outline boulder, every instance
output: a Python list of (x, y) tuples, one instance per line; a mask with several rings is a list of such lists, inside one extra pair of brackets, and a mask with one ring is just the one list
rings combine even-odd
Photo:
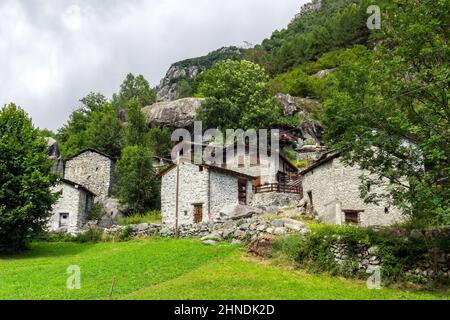
[(283, 227), (279, 227), (274, 229), (274, 234), (277, 235), (286, 235), (287, 233), (287, 229)]
[(272, 226), (274, 226), (276, 228), (280, 228), (285, 226), (284, 221), (283, 219), (276, 219), (271, 222)]
[(148, 125), (151, 126), (173, 128), (186, 128), (192, 126), (196, 118), (197, 112), (199, 110), (204, 99), (196, 98), (186, 98), (177, 100), (164, 102), (159, 102), (144, 108), (142, 110), (146, 118)]
[(203, 244), (212, 246), (217, 245), (217, 241), (211, 240), (205, 240), (201, 242), (203, 243)]
[(212, 232), (212, 233), (208, 235), (201, 238), (202, 241), (210, 240), (217, 241), (217, 242), (222, 241), (222, 239), (221, 235), (217, 232)]
[(264, 212), (262, 210), (254, 207), (242, 205), (231, 205), (223, 208), (220, 212), (221, 219), (222, 218), (226, 218), (234, 220), (238, 220), (243, 218), (247, 218), (252, 216), (256, 214), (257, 215), (261, 214)]
[(305, 226), (304, 223), (300, 222), (299, 221), (287, 218), (285, 218), (284, 220), (283, 218), (284, 226), (288, 229), (289, 229), (293, 230), (298, 231), (302, 230)]
[(108, 229), (112, 228), (116, 224), (113, 219), (110, 215), (104, 215), (98, 223), (98, 227), (99, 227), (103, 229)]

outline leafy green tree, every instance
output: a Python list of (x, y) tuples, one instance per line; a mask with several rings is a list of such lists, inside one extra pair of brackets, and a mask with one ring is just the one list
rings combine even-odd
[(112, 102), (113, 106), (118, 109), (125, 109), (130, 100), (134, 98), (138, 104), (141, 108), (153, 104), (156, 100), (156, 93), (150, 86), (148, 82), (142, 75), (134, 76), (133, 74), (129, 73), (126, 77), (120, 88), (119, 93), (113, 95)]
[(146, 120), (145, 116), (141, 110), (136, 100), (133, 97), (127, 105), (128, 112), (127, 113), (127, 122), (128, 124), (126, 130), (126, 144), (129, 145), (141, 145), (141, 146), (146, 144), (147, 134), (149, 130)]
[(114, 107), (110, 104), (105, 104), (102, 109), (96, 112), (92, 113), (88, 126), (85, 132), (87, 139), (86, 147), (94, 148), (113, 157), (119, 157), (124, 146), (125, 134), (122, 124)]
[[(400, 1), (387, 5), (382, 28), (379, 35), (383, 40), (373, 53), (361, 58), (361, 62), (344, 67), (336, 74), (336, 88), (325, 104), (323, 119), (329, 142), (342, 151), (343, 159), (349, 164), (356, 164), (374, 174), (376, 178), (364, 177), (361, 189), (368, 202), (377, 202), (381, 198), (390, 199), (412, 217), (413, 222), (420, 224), (450, 224), (450, 165), (449, 161), (450, 147), (450, 110), (448, 105), (450, 81), (450, 52), (448, 44), (449, 34), (448, 23), (450, 19), (447, 1), (424, 0), (419, 2)], [(374, 186), (387, 182), (391, 183), (387, 194), (375, 194), (370, 192)]]
[(173, 144), (171, 137), (172, 133), (169, 129), (163, 128), (163, 129), (156, 127), (150, 129), (148, 133), (148, 141), (150, 148), (154, 151), (157, 156), (165, 158), (170, 158), (171, 148), (172, 150)]
[(105, 97), (99, 93), (89, 93), (85, 98), (80, 99), (81, 105), (70, 115), (70, 119), (63, 127), (59, 129), (56, 138), (59, 143), (60, 150), (64, 158), (70, 157), (80, 151), (91, 146), (90, 143), (91, 138), (87, 130), (93, 117), (93, 114), (100, 112), (107, 101), (106, 97)]
[(46, 154), (47, 148), (46, 141), (39, 134), (38, 130), (34, 128), (31, 120), (25, 112), (14, 104), (10, 104), (0, 110), (0, 251), (17, 251), (23, 249), (27, 243), (44, 230), (53, 205), (57, 199), (57, 195), (52, 193), (51, 188), (57, 183), (57, 176), (51, 172), (52, 164)]
[(141, 214), (153, 209), (159, 208), (160, 194), (160, 186), (153, 167), (153, 154), (149, 148), (145, 148), (138, 146), (128, 146), (123, 149), (121, 159), (117, 162), (116, 173), (118, 177), (118, 182), (114, 190), (115, 193), (122, 203), (126, 205), (130, 214)]
[(256, 64), (245, 60), (239, 61), (227, 60), (229, 61), (219, 62), (200, 76), (197, 94), (207, 98), (200, 111), (198, 117), (201, 120), (209, 127), (217, 127), (223, 130), (240, 128), (245, 129), (256, 128), (269, 128), (278, 122), (281, 115), (281, 109), (277, 101), (271, 94), (267, 87), (268, 76), (264, 70)]

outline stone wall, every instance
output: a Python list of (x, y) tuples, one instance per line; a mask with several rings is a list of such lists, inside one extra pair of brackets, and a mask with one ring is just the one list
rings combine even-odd
[[(194, 222), (194, 204), (203, 204), (203, 222), (207, 222), (220, 216), (220, 210), (225, 206), (238, 204), (238, 178), (234, 176), (203, 168), (193, 164), (185, 163), (179, 165), (179, 214), (178, 221), (179, 225), (192, 225)], [(176, 221), (176, 190), (177, 168), (175, 167), (162, 177), (161, 196), (161, 204), (162, 220), (164, 224), (174, 226)], [(250, 201), (251, 195), (251, 183), (247, 183), (247, 188), (248, 192), (247, 196)], [(210, 206), (211, 215), (207, 212)]]
[[(359, 177), (365, 172), (356, 167), (350, 167), (345, 165), (338, 159), (334, 159), (314, 169), (303, 176), (303, 190), (305, 199), (309, 199), (308, 192), (312, 192), (312, 200), (314, 209), (317, 213), (319, 218), (324, 222), (341, 225), (345, 223), (345, 213), (341, 210), (365, 210), (359, 214), (359, 225), (364, 226), (386, 226), (391, 225), (404, 219), (399, 209), (383, 204), (378, 205), (372, 204), (366, 204), (360, 196), (360, 192), (359, 187), (361, 183)], [(372, 190), (373, 193), (386, 192), (382, 188)]]
[[(84, 226), (91, 203), (91, 198), (87, 192), (65, 183), (62, 183), (54, 188), (53, 192), (63, 191), (58, 201), (54, 205), (52, 209), (52, 215), (48, 223), (48, 229), (53, 232), (62, 231), (72, 234), (79, 232)], [(67, 225), (67, 229), (63, 230), (60, 229), (60, 213), (68, 213), (69, 217)]]
[(87, 151), (67, 161), (65, 165), (65, 173), (64, 178), (79, 184), (85, 187), (97, 195), (96, 201), (102, 202), (107, 200), (111, 193), (112, 186), (114, 182), (114, 161), (98, 153), (91, 151)]
[(271, 192), (269, 193), (258, 193), (253, 195), (252, 206), (257, 207), (297, 207), (302, 199), (302, 195), (298, 194), (290, 193), (283, 193)]

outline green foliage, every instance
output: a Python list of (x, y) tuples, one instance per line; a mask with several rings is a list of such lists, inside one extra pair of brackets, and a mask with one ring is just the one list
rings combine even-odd
[(127, 119), (128, 125), (126, 129), (126, 145), (130, 146), (135, 145), (140, 145), (142, 146), (146, 144), (146, 136), (149, 129), (148, 128), (145, 116), (141, 110), (141, 108), (137, 103), (136, 99), (132, 98), (127, 105)]
[[(368, 202), (378, 203), (385, 200), (402, 208), (416, 224), (450, 224), (450, 218), (450, 165), (448, 156), (450, 152), (450, 121), (450, 109), (448, 105), (450, 69), (448, 63), (450, 56), (448, 44), (449, 33), (448, 24), (449, 18), (448, 1), (427, 1), (417, 2), (405, 2), (393, 3), (386, 8), (387, 13), (383, 21), (384, 26), (380, 32), (383, 39), (375, 51), (362, 58), (360, 62), (342, 67), (335, 75), (335, 88), (325, 103), (322, 119), (328, 141), (332, 147), (341, 150), (344, 161), (351, 165), (356, 164), (372, 173), (376, 176), (362, 177), (361, 192)], [(372, 193), (373, 188), (384, 184), (389, 184), (388, 193)]]
[(34, 128), (31, 120), (26, 112), (12, 103), (0, 109), (0, 251), (15, 251), (23, 249), (27, 242), (31, 240), (44, 231), (48, 219), (51, 213), (51, 208), (58, 198), (58, 194), (52, 193), (52, 187), (56, 184), (58, 176), (51, 172), (52, 163), (46, 155), (47, 147), (46, 142), (39, 134), (38, 130)]
[[(309, 226), (313, 230), (304, 237), (294, 235), (278, 239), (274, 242), (272, 256), (278, 256), (282, 254), (294, 261), (301, 267), (313, 272), (325, 272), (335, 275), (341, 275), (349, 277), (358, 277), (363, 274), (357, 272), (358, 258), (358, 250), (361, 246), (366, 248), (375, 247), (382, 262), (383, 281), (386, 283), (402, 281), (417, 281), (413, 276), (406, 276), (406, 272), (415, 268), (418, 259), (422, 258), (431, 250), (437, 250), (441, 252), (449, 252), (450, 242), (443, 234), (438, 237), (426, 239), (406, 236), (400, 237), (394, 229), (388, 228), (377, 231), (369, 229), (351, 226), (341, 226), (321, 224)], [(346, 244), (347, 248), (346, 253), (347, 257), (345, 265), (337, 265), (331, 250), (332, 245), (337, 243)], [(404, 233), (404, 229), (395, 229), (400, 230)]]
[(193, 93), (192, 87), (189, 81), (184, 79), (180, 81), (179, 81), (176, 87), (176, 90), (178, 94), (178, 98), (182, 98), (191, 97)]
[(92, 114), (85, 133), (87, 138), (87, 147), (90, 147), (116, 158), (120, 156), (124, 143), (124, 129), (118, 117), (117, 111), (109, 104), (105, 104), (101, 110)]
[(163, 127), (163, 129), (156, 127), (150, 129), (147, 135), (148, 140), (147, 141), (150, 147), (154, 152), (156, 156), (169, 158), (173, 144), (171, 138), (172, 132), (168, 129)]
[(306, 168), (308, 164), (308, 161), (306, 160), (300, 160), (302, 161), (297, 161), (293, 164), (298, 168)]
[(132, 238), (132, 234), (133, 230), (130, 226), (128, 226), (124, 228), (119, 235), (118, 239), (120, 242), (124, 242), (128, 241)]
[(156, 223), (161, 221), (161, 213), (162, 212), (153, 210), (154, 211), (149, 211), (144, 214), (137, 214), (131, 215), (123, 218), (118, 222), (122, 225), (132, 225), (146, 223)]
[(127, 205), (130, 214), (142, 213), (159, 207), (160, 191), (160, 187), (153, 166), (153, 153), (147, 148), (139, 146), (128, 146), (123, 150), (121, 159), (117, 163), (116, 168), (116, 172), (118, 179), (117, 185), (114, 189), (115, 194), (123, 204)]
[(300, 18), (294, 19), (287, 28), (273, 33), (270, 39), (264, 40), (262, 44), (248, 51), (246, 58), (263, 66), (269, 73), (273, 75), (288, 71), (294, 67), (315, 59), (327, 52), (342, 48), (350, 47), (355, 44), (366, 44), (370, 35), (366, 26), (367, 17), (366, 10), (370, 2), (365, 0), (324, 0), (320, 11)]
[(198, 118), (210, 127), (217, 127), (223, 130), (228, 129), (248, 129), (269, 128), (278, 122), (282, 116), (281, 109), (267, 88), (268, 77), (264, 70), (259, 66), (248, 61), (229, 61), (219, 62), (200, 76), (200, 82), (198, 88), (198, 94), (207, 98), (199, 113)]
[(58, 130), (57, 139), (59, 143), (60, 150), (64, 158), (70, 157), (87, 148), (93, 148), (111, 156), (116, 157), (120, 155), (120, 151), (123, 145), (124, 135), (123, 129), (119, 119), (117, 110), (107, 103), (107, 99), (102, 95), (98, 93), (91, 93), (80, 100), (81, 106), (71, 114), (69, 121), (63, 127)]
[(96, 243), (102, 241), (103, 234), (102, 230), (95, 228), (91, 228), (86, 231), (75, 236), (70, 239), (71, 242), (82, 243)]
[(94, 203), (91, 208), (88, 215), (88, 220), (100, 220), (104, 214), (105, 211), (103, 205), (100, 203)]
[(118, 110), (125, 109), (129, 102), (134, 98), (139, 107), (144, 107), (153, 104), (156, 100), (156, 93), (150, 86), (148, 82), (142, 75), (134, 76), (133, 74), (129, 73), (126, 77), (120, 88), (119, 93), (113, 95), (112, 101), (112, 105)]
[(288, 72), (278, 75), (273, 79), (269, 83), (271, 90), (276, 93), (280, 92), (301, 97), (309, 97), (321, 100), (325, 99), (329, 90), (333, 87), (333, 83), (329, 77), (318, 78), (315, 74), (321, 70), (334, 69), (339, 67), (356, 63), (359, 59), (367, 54), (367, 49), (361, 45), (356, 45), (351, 48), (332, 51), (324, 54), (315, 62), (308, 62), (300, 65)]

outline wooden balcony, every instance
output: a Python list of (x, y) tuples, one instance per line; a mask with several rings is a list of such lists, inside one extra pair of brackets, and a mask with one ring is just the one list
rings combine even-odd
[(270, 183), (272, 184), (267, 184), (254, 187), (253, 189), (254, 193), (271, 193), (269, 192), (285, 193), (302, 194), (302, 188), (299, 186), (295, 186), (282, 183)]

